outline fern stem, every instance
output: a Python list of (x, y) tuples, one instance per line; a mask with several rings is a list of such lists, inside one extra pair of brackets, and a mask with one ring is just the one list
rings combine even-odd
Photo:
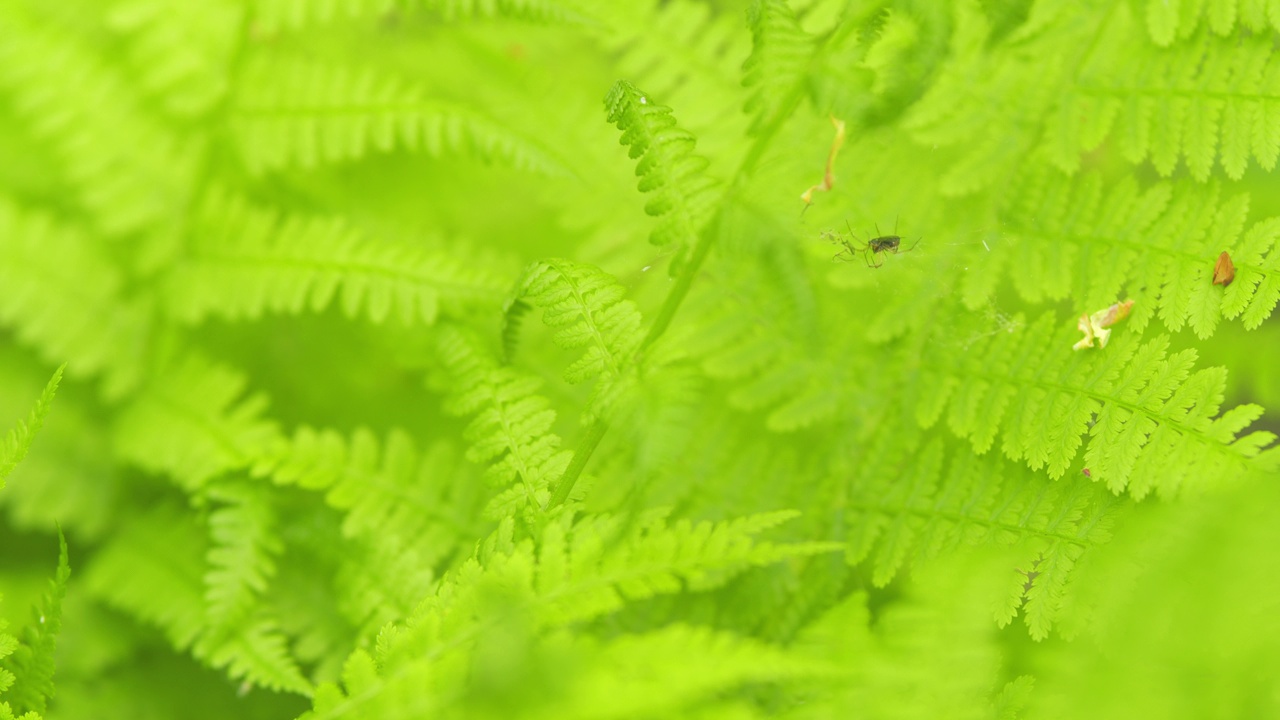
[(589, 426), (574, 453), (573, 459), (557, 484), (554, 492), (547, 504), (546, 510), (551, 510), (565, 502), (594, 451), (601, 441), (608, 428), (608, 424), (602, 420), (596, 419)]

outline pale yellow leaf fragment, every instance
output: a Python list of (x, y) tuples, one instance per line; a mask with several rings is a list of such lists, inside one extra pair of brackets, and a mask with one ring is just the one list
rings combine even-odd
[(1110, 306), (1091, 315), (1080, 315), (1077, 326), (1084, 334), (1084, 338), (1073, 345), (1073, 349), (1077, 351), (1088, 347), (1094, 347), (1094, 341), (1097, 340), (1097, 347), (1101, 348), (1107, 345), (1111, 333), (1110, 326), (1127, 317), (1134, 302), (1133, 300), (1126, 300)]

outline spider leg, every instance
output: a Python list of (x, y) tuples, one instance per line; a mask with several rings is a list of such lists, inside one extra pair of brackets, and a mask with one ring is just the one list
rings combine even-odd
[(919, 244), (922, 238), (917, 238), (917, 240), (912, 244), (910, 248), (897, 251), (899, 252), (909, 252), (914, 250)]
[(877, 268), (881, 267), (883, 263), (872, 264), (875, 254), (869, 246), (864, 250), (864, 260), (869, 267), (873, 268)]

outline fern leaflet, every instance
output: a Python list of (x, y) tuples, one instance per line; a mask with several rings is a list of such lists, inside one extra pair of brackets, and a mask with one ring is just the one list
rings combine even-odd
[(203, 230), (183, 258), (175, 263), (166, 280), (166, 308), (181, 321), (196, 322), (210, 315), (232, 318), (255, 318), (266, 312), (320, 312), (337, 297), (343, 311), (349, 318), (361, 314), (378, 323), (393, 315), (405, 324), (434, 322), (441, 308), (489, 300), (496, 303), (501, 286), (485, 272), (467, 269), (453, 256), (425, 252), (410, 244), (375, 242), (338, 218), (291, 216), (280, 218), (227, 193), (210, 193), (198, 214), (197, 226)]
[(565, 472), (573, 453), (560, 448), (561, 438), (550, 431), (556, 415), (548, 400), (535, 393), (542, 381), (513, 368), (500, 366), (459, 329), (445, 327), (439, 336), (438, 347), (443, 371), (435, 380), (435, 386), (446, 392), (445, 409), (453, 415), (474, 416), (463, 435), (470, 445), (466, 457), (475, 463), (491, 464), (485, 475), (487, 483), (502, 490), (488, 504), (485, 515), (493, 519), (510, 516), (522, 510), (540, 512), (550, 497), (550, 485)]
[(537, 262), (527, 269), (520, 284), (517, 298), (528, 300), (544, 310), (543, 322), (555, 329), (554, 340), (561, 347), (568, 349), (587, 347), (587, 354), (569, 367), (564, 375), (567, 382), (578, 383), (600, 374), (611, 378), (621, 375), (641, 341), (641, 317), (634, 303), (624, 298), (626, 290), (612, 276), (598, 268), (561, 259), (552, 259)]
[(354, 160), (373, 152), (387, 152), (397, 147), (434, 156), (450, 153), (460, 153), (511, 165), (519, 169), (546, 174), (565, 174), (562, 163), (545, 148), (476, 111), (428, 99), (420, 90), (386, 74), (294, 60), (271, 60), (257, 58), (247, 65), (236, 96), (231, 123), (246, 166), (255, 174), (292, 167), (312, 168), (322, 164)]
[(66, 365), (58, 368), (45, 387), (36, 403), (31, 410), (27, 418), (7, 433), (0, 447), (0, 489), (4, 488), (6, 479), (18, 463), (25, 457), (41, 428), (50, 408)]
[(54, 696), (55, 648), (62, 621), (62, 605), (70, 573), (66, 541), (59, 530), (59, 558), (55, 575), (33, 614), (32, 623), (23, 630), (18, 647), (7, 657), (0, 658), (0, 668), (12, 674), (16, 681), (8, 689), (7, 702), (11, 702), (20, 712), (24, 710), (37, 713), (45, 713), (48, 699)]
[(228, 471), (248, 466), (273, 443), (279, 432), (275, 424), (260, 417), (268, 401), (260, 395), (241, 398), (246, 381), (239, 373), (197, 356), (190, 356), (162, 372), (118, 415), (113, 432), (114, 445), (122, 457), (149, 471), (166, 473), (183, 488), (194, 492), (212, 478)]
[(677, 126), (671, 108), (658, 104), (629, 82), (620, 80), (614, 84), (605, 99), (608, 121), (624, 132), (619, 143), (629, 146), (629, 157), (640, 159), (636, 168), (639, 191), (656, 194), (646, 202), (645, 213), (660, 219), (649, 236), (655, 245), (689, 247), (712, 215), (719, 196), (715, 183), (704, 174), (709, 161), (693, 152), (697, 141), (691, 134)]
[(1191, 372), (1196, 356), (1193, 349), (1169, 355), (1167, 337), (1142, 344), (1128, 333), (1096, 353), (1071, 352), (1075, 333), (1048, 313), (1022, 331), (992, 334), (975, 342), (955, 368), (935, 367), (925, 357), (922, 369), (932, 389), (917, 403), (917, 419), (926, 427), (936, 422), (948, 406), (947, 424), (957, 435), (969, 439), (976, 452), (985, 453), (1000, 435), (1004, 454), (1035, 469), (1046, 468), (1051, 477), (1061, 477), (1075, 458), (1087, 429), (1090, 437), (1085, 456), (1093, 477), (1118, 493), (1127, 488), (1136, 499), (1156, 490), (1171, 496), (1183, 489), (1213, 487), (1229, 480), (1275, 439), (1270, 432), (1258, 431), (1237, 439), (1237, 434), (1261, 414), (1261, 408), (1245, 404), (1218, 416), (1226, 375), (1220, 367)]
[[(969, 252), (964, 261), (970, 264), (961, 286), (965, 304), (976, 309), (992, 300), (999, 275), (1007, 272), (1019, 294), (1031, 302), (1075, 296), (1084, 308), (1103, 308), (1122, 296), (1135, 299), (1133, 324), (1142, 328), (1154, 314), (1173, 332), (1189, 325), (1200, 338), (1212, 336), (1222, 318), (1240, 317), (1247, 330), (1257, 328), (1271, 313), (1280, 294), (1276, 260), (1269, 256), (1277, 235), (1277, 219), (1267, 218), (1246, 229), (1249, 195), (1240, 194), (1224, 198), (1221, 184), (1158, 183), (1144, 190), (1132, 179), (1107, 184), (1099, 174), (1087, 173), (1070, 180), (1053, 170), (1033, 167), (1017, 177), (1024, 192), (999, 214), (1003, 233), (987, 252)], [(1239, 270), (1237, 280), (1225, 289), (1213, 285), (1213, 266), (1221, 251), (1228, 251)]]

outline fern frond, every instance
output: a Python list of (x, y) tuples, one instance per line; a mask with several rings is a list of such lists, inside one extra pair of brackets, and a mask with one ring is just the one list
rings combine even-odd
[(168, 112), (181, 117), (201, 115), (216, 105), (227, 94), (231, 62), (236, 51), (243, 10), (239, 4), (228, 0), (215, 0), (194, 6), (172, 0), (122, 0), (113, 4), (105, 18), (108, 27), (126, 38), (129, 64), (139, 84), (147, 93), (158, 98)]
[(205, 628), (203, 567), (208, 548), (207, 534), (187, 512), (166, 502), (150, 509), (146, 514), (129, 518), (89, 561), (84, 578), (84, 586), (93, 596), (112, 606), (161, 629), (176, 649), (188, 649)]
[(575, 20), (582, 17), (575, 5), (553, 0), (262, 0), (254, 7), (254, 19), (261, 31), (270, 32), (281, 29), (300, 30), (309, 25), (374, 18), (385, 18), (395, 13), (425, 10), (439, 13), (445, 20), (452, 21), (475, 19), (510, 18), (536, 22), (549, 22)]
[(25, 420), (21, 421), (5, 435), (3, 442), (0, 446), (0, 489), (4, 488), (6, 479), (16, 466), (25, 457), (41, 428), (50, 408), (64, 369), (65, 365), (56, 370)]
[[(85, 583), (90, 592), (110, 605), (162, 629), (178, 650), (190, 650), (196, 658), (215, 668), (227, 668), (230, 676), (272, 688), (307, 693), (310, 688), (286, 650), (284, 638), (276, 628), (276, 623), (258, 610), (237, 622), (219, 627), (210, 624), (211, 599), (227, 610), (224, 600), (235, 600), (241, 568), (225, 567), (207, 574), (217, 580), (230, 580), (232, 585), (212, 593), (204, 570), (206, 557), (213, 557), (221, 564), (231, 559), (212, 552), (205, 533), (188, 515), (170, 507), (162, 507), (131, 520), (125, 530), (113, 537), (94, 559), (87, 572)], [(239, 538), (222, 538), (231, 542), (242, 542)]]
[(1062, 99), (1046, 131), (1050, 158), (1068, 172), (1078, 168), (1080, 156), (1113, 135), (1119, 150), (1128, 161), (1137, 164), (1149, 158), (1162, 177), (1170, 175), (1181, 158), (1195, 179), (1205, 181), (1219, 159), (1228, 177), (1240, 179), (1251, 154), (1262, 168), (1273, 169), (1280, 149), (1280, 132), (1266, 119), (1277, 97), (1272, 87), (1276, 64), (1269, 35), (1222, 39), (1202, 31), (1186, 42), (1164, 49), (1151, 46), (1126, 4), (1118, 7), (1098, 40), (1096, 49)]
[(738, 102), (739, 68), (747, 50), (740, 28), (742, 18), (731, 13), (719, 13), (706, 4), (689, 0), (678, 0), (673, 2), (612, 4), (596, 9), (597, 17), (607, 23), (609, 34), (605, 39), (607, 49), (621, 54), (616, 64), (618, 72), (637, 81), (650, 91), (681, 108), (683, 99), (710, 115), (710, 122), (694, 125), (722, 128), (739, 114), (734, 106)]
[(936, 566), (920, 570), (917, 581), (906, 587), (903, 598), (881, 610), (872, 624), (865, 593), (854, 593), (806, 629), (793, 647), (795, 652), (842, 668), (846, 677), (804, 689), (805, 700), (785, 717), (810, 719), (859, 716), (913, 718), (949, 717), (982, 720), (994, 718), (1003, 656), (982, 610), (989, 604), (992, 579), (1006, 570), (999, 562), (961, 561), (953, 569)]
[(325, 491), (327, 504), (346, 513), (341, 528), (347, 537), (363, 537), (376, 544), (393, 543), (404, 553), (414, 552), (419, 562), (430, 568), (457, 549), (461, 542), (481, 534), (470, 519), (478, 504), (478, 494), (473, 485), (447, 481), (458, 479), (453, 456), (445, 445), (436, 445), (421, 453), (404, 430), (393, 430), (382, 444), (369, 429), (357, 429), (349, 441), (332, 430), (316, 430), (303, 426), (287, 441), (282, 441), (254, 464), (254, 475), (269, 474), (277, 483), (296, 484), (308, 489)]
[(1280, 252), (1275, 252), (1275, 243), (1280, 234), (1280, 218), (1270, 218), (1254, 225), (1246, 232), (1232, 252), (1233, 261), (1237, 269), (1235, 280), (1228, 286), (1223, 294), (1221, 309), (1222, 314), (1229, 318), (1240, 317), (1246, 329), (1257, 329), (1272, 313), (1280, 296)]
[(403, 4), (401, 0), (293, 0), (260, 0), (253, 5), (252, 19), (257, 30), (266, 34), (283, 29), (297, 30), (313, 24), (329, 23), (338, 20), (356, 20), (368, 17), (383, 17), (395, 11)]
[[(1201, 339), (1213, 334), (1222, 318), (1240, 317), (1247, 329), (1255, 328), (1270, 315), (1280, 294), (1275, 261), (1268, 256), (1280, 227), (1280, 220), (1266, 219), (1244, 229), (1251, 198), (1246, 194), (1225, 197), (1221, 184), (1158, 183), (1144, 190), (1130, 178), (1106, 185), (1100, 175), (1090, 172), (1069, 180), (1053, 170), (1030, 169), (1019, 176), (1019, 199), (999, 214), (1003, 234), (987, 251), (967, 254), (968, 271), (962, 285), (965, 304), (974, 309), (991, 301), (999, 275), (1007, 273), (1021, 296), (1032, 302), (1075, 296), (1084, 308), (1102, 308), (1125, 296), (1135, 300), (1132, 322), (1140, 328), (1155, 314), (1173, 332), (1189, 325)], [(1237, 279), (1225, 290), (1213, 284), (1213, 268), (1219, 253), (1228, 250), (1238, 270)]]
[(549, 401), (536, 393), (541, 381), (512, 368), (500, 366), (459, 329), (445, 326), (440, 333), (437, 346), (443, 371), (434, 382), (446, 394), (444, 410), (458, 416), (474, 416), (463, 435), (470, 445), (466, 455), (473, 463), (491, 464), (484, 476), (489, 485), (503, 490), (487, 505), (485, 516), (495, 519), (509, 516), (523, 509), (538, 512), (550, 498), (550, 485), (562, 476), (572, 457), (572, 451), (560, 449), (561, 438), (550, 430), (557, 414)]
[[(566, 529), (566, 515), (548, 525), (536, 550), (531, 541), (513, 542), (514, 522), (508, 518), (480, 548), (476, 557), (459, 567), (404, 625), (387, 628), (379, 637), (377, 661), (359, 649), (349, 660), (344, 677), (348, 694), (331, 685), (319, 690), (310, 720), (336, 717), (349, 712), (386, 712), (388, 717), (416, 717), (452, 700), (423, 690), (434, 685), (448, 666), (479, 661), (470, 657), (487, 638), (502, 632), (505, 617), (528, 617), (530, 633), (544, 632), (617, 610), (625, 601), (690, 590), (707, 590), (720, 586), (746, 567), (840, 548), (830, 543), (772, 544), (753, 537), (795, 515), (785, 511), (719, 523), (664, 522), (659, 514), (651, 514), (635, 523), (613, 517), (596, 517)], [(695, 651), (706, 647), (693, 635), (670, 629), (671, 636), (659, 631), (655, 638), (688, 640)], [(710, 646), (735, 645), (726, 636), (708, 635)], [(692, 691), (696, 683), (671, 685), (676, 697)], [(739, 664), (731, 662), (730, 684), (740, 682)], [(803, 661), (789, 668), (813, 670), (816, 666)], [(623, 646), (639, 653), (641, 645)], [(612, 662), (598, 665), (606, 673)]]
[(1203, 22), (1218, 36), (1227, 36), (1238, 26), (1263, 36), (1269, 30), (1280, 30), (1280, 6), (1261, 0), (1172, 0), (1145, 0), (1145, 17), (1148, 32), (1152, 41), (1158, 45), (1164, 47), (1193, 36)]
[(255, 598), (262, 594), (276, 571), (276, 558), (283, 550), (270, 497), (264, 488), (251, 482), (230, 480), (214, 484), (208, 490), (209, 497), (221, 505), (211, 512), (208, 519), (211, 543), (206, 559), (209, 568), (204, 577), (207, 622), (214, 628), (233, 627), (252, 611)]
[(870, 560), (872, 582), (879, 587), (890, 582), (909, 561), (914, 565), (965, 546), (1017, 546), (1023, 566), (1005, 578), (1012, 595), (997, 620), (1006, 625), (1021, 608), (1032, 637), (1044, 638), (1062, 609), (1062, 596), (1081, 557), (1108, 542), (1120, 505), (1102, 486), (1081, 477), (1054, 481), (993, 454), (979, 455), (962, 448), (948, 454), (938, 437), (922, 442), (914, 431), (892, 416), (879, 419), (865, 446), (876, 449), (849, 467), (837, 466), (836, 481), (844, 483), (835, 496), (843, 524), (849, 528), (847, 556), (851, 564)]
[(623, 132), (620, 143), (628, 146), (631, 159), (639, 158), (635, 174), (640, 178), (637, 188), (643, 193), (656, 193), (645, 204), (645, 213), (660, 219), (649, 236), (654, 245), (686, 247), (692, 246), (702, 228), (710, 220), (719, 197), (715, 182), (705, 175), (709, 162), (694, 152), (696, 140), (691, 134), (677, 126), (671, 108), (659, 104), (629, 82), (618, 80), (606, 96), (607, 120)]
[(786, 558), (841, 550), (841, 544), (817, 542), (777, 544), (755, 540), (755, 536), (799, 515), (795, 511), (778, 511), (718, 523), (679, 521), (668, 525), (659, 512), (652, 513), (629, 530), (615, 518), (607, 517), (582, 520), (568, 532), (555, 523), (547, 528), (538, 551), (536, 586), (546, 617), (554, 624), (577, 622), (615, 611), (629, 601), (686, 590), (699, 592), (717, 588), (748, 567), (771, 564)]
[(1192, 372), (1196, 355), (1194, 349), (1169, 354), (1167, 337), (1141, 344), (1134, 334), (1125, 334), (1098, 352), (1072, 352), (1077, 333), (1048, 313), (1025, 329), (982, 337), (948, 369), (921, 358), (930, 389), (916, 407), (921, 425), (932, 426), (947, 408), (946, 422), (954, 433), (969, 440), (977, 453), (985, 453), (999, 436), (1004, 454), (1037, 470), (1044, 467), (1052, 478), (1061, 477), (1077, 456), (1086, 429), (1090, 434), (1085, 456), (1093, 477), (1117, 493), (1127, 489), (1137, 499), (1156, 489), (1163, 495), (1173, 495), (1184, 489), (1216, 487), (1249, 466), (1250, 459), (1274, 440), (1273, 434), (1259, 431), (1237, 439), (1237, 434), (1261, 412), (1256, 406), (1241, 406), (1218, 416), (1226, 375), (1220, 367)]
[(42, 357), (56, 363), (66, 362), (68, 376), (76, 379), (102, 373), (108, 394), (115, 395), (129, 388), (137, 380), (140, 370), (132, 349), (145, 340), (149, 324), (142, 306), (123, 297), (124, 276), (104, 250), (84, 232), (60, 224), (45, 215), (24, 212), (6, 200), (0, 198), (0, 288), (0, 321), (13, 328), (19, 339), (37, 349)]
[(144, 111), (129, 84), (83, 43), (59, 33), (55, 25), (30, 17), (10, 3), (0, 10), (0, 19), (7, 27), (0, 40), (0, 87), (8, 90), (19, 113), (30, 123), (34, 134), (52, 147), (95, 224), (109, 235), (120, 236), (172, 218), (176, 209), (184, 207), (199, 154)]
[(232, 632), (207, 634), (196, 642), (193, 652), (210, 666), (217, 669), (224, 668), (231, 679), (279, 691), (287, 691), (310, 696), (312, 686), (302, 675), (286, 645), (286, 641), (274, 620), (259, 620), (250, 624), (242, 624)]
[(418, 88), (370, 69), (356, 70), (346, 66), (316, 64), (299, 60), (254, 58), (237, 81), (238, 89), (231, 112), (231, 127), (246, 167), (256, 174), (293, 167), (311, 168), (324, 164), (354, 160), (376, 152), (386, 153), (398, 147), (432, 156), (458, 153), (536, 173), (555, 175), (565, 174), (564, 166), (550, 151), (501, 123), (478, 112), (429, 98)]
[[(804, 678), (823, 678), (837, 682), (843, 670), (821, 658), (802, 657), (776, 646), (726, 632), (685, 625), (674, 625), (641, 635), (622, 636), (585, 655), (583, 667), (589, 668), (574, 684), (566, 697), (549, 703), (549, 716), (586, 719), (600, 717), (687, 717), (698, 711), (706, 712), (721, 702), (733, 703), (732, 690), (745, 684), (789, 682)], [(619, 709), (611, 714), (606, 707)]]
[(853, 334), (830, 335), (814, 331), (816, 317), (803, 307), (813, 302), (805, 284), (789, 286), (780, 279), (779, 267), (795, 261), (779, 254), (755, 257), (743, 252), (740, 257), (725, 258), (707, 271), (714, 279), (694, 292), (689, 304), (690, 319), (673, 341), (691, 358), (695, 359), (708, 377), (734, 385), (728, 396), (729, 405), (743, 411), (766, 412), (765, 424), (771, 431), (788, 432), (825, 423), (838, 415), (845, 392), (868, 368), (864, 353), (849, 346), (861, 340)]
[(377, 242), (335, 217), (279, 216), (228, 193), (214, 192), (205, 199), (195, 222), (197, 239), (172, 266), (166, 279), (166, 309), (183, 322), (197, 322), (211, 315), (233, 319), (256, 318), (267, 312), (297, 313), (321, 311), (337, 298), (346, 316), (364, 315), (376, 323), (394, 315), (404, 324), (434, 323), (441, 308), (497, 300), (503, 285), (483, 270), (465, 267), (450, 255), (427, 252), (408, 244)]
[(20, 711), (45, 713), (48, 699), (55, 694), (54, 680), (56, 640), (61, 628), (63, 602), (70, 573), (66, 541), (59, 530), (59, 558), (55, 575), (34, 611), (31, 624), (24, 628), (20, 638), (20, 644), (10, 656), (0, 658), (0, 668), (12, 673), (15, 683), (7, 689), (6, 701), (11, 703)]
[(241, 398), (247, 381), (238, 373), (194, 354), (168, 368), (152, 380), (117, 416), (112, 439), (120, 456), (146, 470), (167, 474), (179, 485), (188, 490), (199, 489), (210, 479), (225, 472), (247, 466), (273, 443), (279, 431), (274, 423), (260, 417), (268, 402), (263, 395)]
[(642, 340), (640, 314), (633, 301), (625, 299), (626, 289), (612, 276), (599, 268), (562, 259), (549, 259), (536, 262), (526, 270), (518, 286), (516, 301), (526, 300), (543, 310), (543, 323), (556, 330), (552, 339), (562, 348), (573, 350), (586, 347), (586, 354), (567, 368), (563, 376), (569, 383), (578, 383), (599, 375), (611, 380), (620, 377), (631, 363)]
[(785, 0), (757, 0), (748, 9), (748, 25), (752, 33), (753, 45), (751, 54), (743, 66), (743, 85), (752, 89), (743, 110), (753, 118), (750, 132), (756, 134), (785, 120), (803, 99), (810, 61), (817, 43), (801, 28), (793, 11)]

